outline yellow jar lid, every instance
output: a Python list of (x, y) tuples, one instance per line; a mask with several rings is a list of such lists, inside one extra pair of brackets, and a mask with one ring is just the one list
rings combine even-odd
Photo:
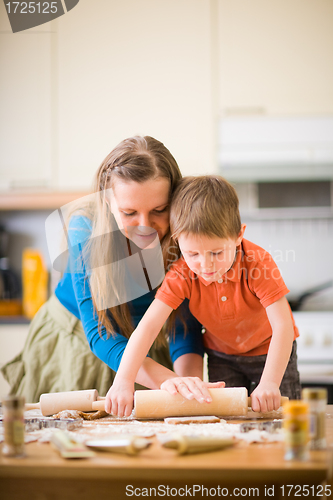
[(307, 414), (309, 410), (309, 406), (307, 402), (300, 400), (290, 400), (284, 404), (283, 407), (283, 414), (286, 415), (292, 415), (294, 416)]
[(327, 400), (327, 389), (323, 388), (304, 388), (302, 391), (302, 398), (305, 400), (319, 400), (323, 399)]

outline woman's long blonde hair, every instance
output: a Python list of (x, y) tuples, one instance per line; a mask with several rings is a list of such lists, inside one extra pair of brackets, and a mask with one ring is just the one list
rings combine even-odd
[[(112, 184), (115, 179), (140, 183), (156, 178), (167, 178), (170, 182), (169, 200), (181, 177), (181, 173), (177, 163), (168, 149), (160, 142), (149, 136), (134, 136), (119, 143), (104, 160), (97, 171), (94, 189), (96, 201), (93, 202), (94, 207), (86, 207), (85, 214), (92, 220), (92, 233), (85, 251), (89, 257), (89, 266), (91, 270), (90, 282), (91, 286), (97, 293), (98, 300), (93, 297), (94, 311), (98, 318), (99, 333), (103, 325), (109, 337), (115, 332), (117, 327), (124, 336), (129, 338), (134, 328), (129, 308), (126, 302), (110, 308), (106, 305), (106, 298), (111, 288), (117, 296), (117, 289), (116, 282), (119, 283), (112, 274), (110, 266), (104, 266), (103, 264), (118, 261), (121, 251), (115, 244), (115, 238), (112, 238), (112, 232), (118, 229), (106, 198), (106, 190), (112, 188)], [(162, 239), (161, 244), (165, 269), (168, 269), (175, 258), (174, 247), (169, 231)], [(171, 244), (174, 249), (171, 253)]]

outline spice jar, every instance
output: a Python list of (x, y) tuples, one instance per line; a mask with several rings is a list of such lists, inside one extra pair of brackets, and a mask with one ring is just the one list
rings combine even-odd
[(310, 420), (310, 444), (309, 446), (311, 450), (326, 449), (325, 418), (327, 399), (327, 390), (323, 388), (304, 388), (302, 391), (302, 399), (307, 402), (309, 406)]
[(285, 447), (285, 460), (306, 460), (308, 457), (307, 445), (309, 440), (309, 406), (305, 401), (295, 400), (291, 400), (283, 405), (283, 412), (284, 418), (283, 423)]
[(12, 457), (21, 457), (25, 455), (24, 434), (25, 434), (24, 415), (24, 410), (25, 398), (21, 396), (8, 396), (2, 399), (3, 415), (4, 437), (4, 444), (2, 450), (2, 454)]

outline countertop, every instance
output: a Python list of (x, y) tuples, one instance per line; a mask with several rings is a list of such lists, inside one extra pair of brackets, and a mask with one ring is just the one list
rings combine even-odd
[(89, 192), (83, 191), (52, 191), (47, 189), (35, 191), (32, 190), (20, 191), (15, 190), (6, 192), (1, 192), (0, 201), (0, 211), (19, 210), (55, 210), (64, 205), (89, 194)]
[[(180, 456), (174, 450), (162, 448), (159, 442), (155, 439), (152, 445), (137, 456), (131, 456), (101, 452), (97, 452), (93, 458), (68, 460), (61, 458), (58, 452), (48, 443), (30, 443), (26, 445), (27, 457), (21, 459), (17, 459), (0, 456), (0, 490), (2, 499), (47, 498), (67, 500), (75, 498), (86, 499), (96, 498), (100, 495), (117, 500), (130, 497), (147, 496), (156, 497), (161, 496), (179, 498), (193, 496), (206, 499), (211, 488), (211, 496), (240, 496), (262, 498), (290, 498), (306, 496), (306, 485), (313, 486), (314, 496), (325, 497), (324, 484), (332, 484), (333, 450), (333, 405), (328, 405), (326, 419), (327, 450), (310, 452), (309, 460), (302, 462), (284, 461), (284, 446), (282, 442), (248, 444), (242, 441), (230, 448), (214, 452)], [(257, 488), (249, 493), (248, 488)]]

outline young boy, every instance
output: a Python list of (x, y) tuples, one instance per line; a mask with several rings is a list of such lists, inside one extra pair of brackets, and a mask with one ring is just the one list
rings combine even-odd
[[(272, 257), (265, 250), (243, 238), (246, 226), (240, 220), (238, 197), (233, 187), (220, 176), (185, 177), (176, 189), (171, 205), (170, 222), (172, 236), (179, 246), (182, 256), (169, 270), (151, 305), (130, 338), (114, 382), (106, 397), (106, 411), (121, 416), (130, 414), (132, 410), (135, 377), (149, 349), (169, 315), (187, 298), (191, 312), (204, 327), (203, 341), (208, 357), (209, 379), (213, 381), (224, 380), (227, 386), (246, 386), (249, 391), (255, 386), (251, 395), (253, 411), (270, 411), (279, 407), (281, 394), (292, 399), (299, 399), (301, 390), (297, 368), (296, 345), (297, 330), (285, 295), (289, 292)], [(210, 401), (208, 392), (201, 380), (195, 377), (176, 377), (172, 379), (161, 380), (161, 389), (167, 390), (172, 394), (179, 392), (188, 399), (195, 398), (200, 401)]]

